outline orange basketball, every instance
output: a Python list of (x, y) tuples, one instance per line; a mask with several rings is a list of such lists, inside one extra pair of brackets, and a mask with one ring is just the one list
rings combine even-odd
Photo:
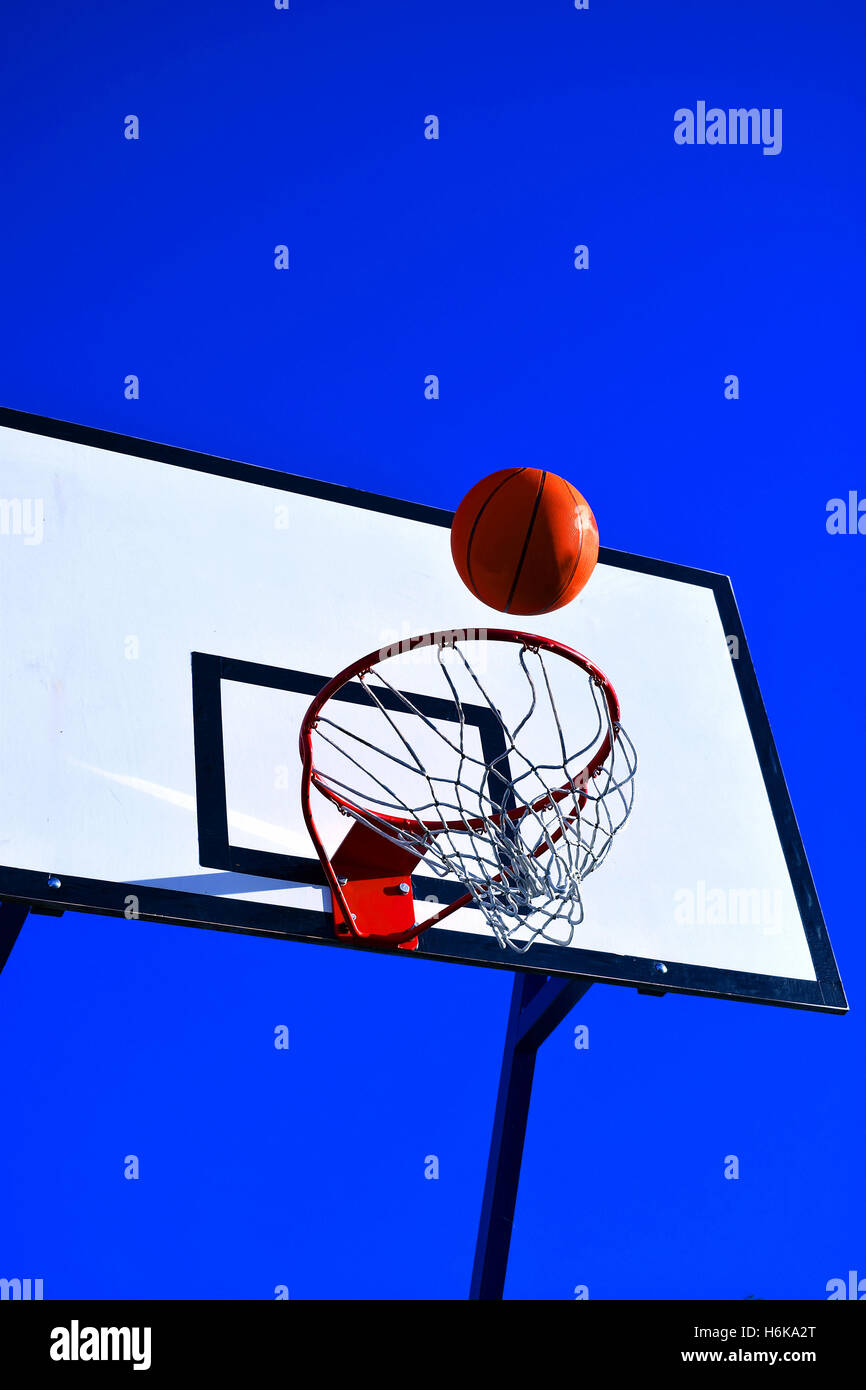
[(503, 612), (523, 615), (540, 614), (556, 610), (572, 600), (583, 589), (595, 566), (598, 554), (598, 530), (592, 511), (583, 496), (565, 480), (546, 470), (525, 467), (500, 470), (482, 479), (467, 493), (457, 510), (450, 530), (453, 561), (466, 586), (484, 603)]

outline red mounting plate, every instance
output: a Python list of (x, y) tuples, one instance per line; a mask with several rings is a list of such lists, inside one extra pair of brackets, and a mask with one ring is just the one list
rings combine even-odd
[[(415, 924), (415, 911), (410, 874), (421, 857), (385, 840), (380, 834), (356, 820), (333, 856), (332, 865), (354, 920), (351, 927), (334, 896), (334, 928), (338, 936), (388, 940), (407, 931)], [(417, 949), (419, 939), (415, 936), (401, 943), (404, 949)]]

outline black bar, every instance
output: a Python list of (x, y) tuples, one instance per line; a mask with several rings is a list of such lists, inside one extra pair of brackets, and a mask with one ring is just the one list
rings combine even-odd
[[(3, 1365), (17, 1371), (8, 1384), (94, 1383), (135, 1384), (136, 1367), (150, 1372), (151, 1380), (140, 1378), (143, 1385), (167, 1383), (168, 1378), (195, 1385), (250, 1382), (254, 1366), (284, 1363), (306, 1346), (312, 1359), (322, 1356), (322, 1327), (334, 1323), (334, 1304), (309, 1296), (300, 1278), (289, 1299), (264, 1299), (253, 1279), (246, 1300), (158, 1300), (155, 1286), (149, 1300), (107, 1301), (56, 1299), (47, 1280), (43, 1301), (0, 1300)], [(863, 1313), (856, 1301), (788, 1301), (755, 1299), (719, 1301), (593, 1301), (566, 1303), (547, 1314), (557, 1335), (580, 1347), (581, 1357), (617, 1375), (624, 1368), (638, 1385), (696, 1359), (728, 1363), (768, 1358), (808, 1360), (823, 1384), (846, 1385), (862, 1352)], [(446, 1334), (428, 1338), (423, 1361), (436, 1378), (454, 1377), (454, 1338)], [(331, 1335), (327, 1361), (340, 1379), (357, 1374), (357, 1337)], [(497, 1372), (512, 1359), (514, 1338), (505, 1322), (490, 1361)], [(753, 1382), (773, 1385), (773, 1374), (764, 1378), (758, 1368)], [(373, 1302), (369, 1316), (374, 1320), (384, 1304)], [(114, 1342), (98, 1336), (116, 1329)], [(734, 1335), (723, 1341), (717, 1334), (721, 1328)], [(747, 1371), (735, 1381), (747, 1384)], [(806, 1375), (795, 1384), (811, 1383)]]

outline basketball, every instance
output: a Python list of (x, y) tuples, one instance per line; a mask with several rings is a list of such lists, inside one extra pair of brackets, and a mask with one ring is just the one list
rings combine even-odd
[(468, 589), (485, 604), (501, 612), (533, 616), (553, 611), (573, 600), (589, 579), (597, 561), (599, 541), (596, 521), (586, 499), (564, 479), (543, 469), (523, 467), (495, 471), (472, 487), (458, 507), (451, 527), (451, 548), (455, 566)]

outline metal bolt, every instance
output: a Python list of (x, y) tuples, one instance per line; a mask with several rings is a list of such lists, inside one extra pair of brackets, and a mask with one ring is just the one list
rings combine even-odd
[(664, 963), (658, 962), (654, 962), (653, 968), (657, 973), (661, 973), (663, 974), (667, 973), (667, 967)]
[(59, 877), (52, 875), (46, 880), (49, 888), (56, 889), (61, 887), (61, 881)]
[(399, 885), (399, 889), (400, 893), (405, 895), (410, 892), (410, 885), (406, 882), (401, 882)]

